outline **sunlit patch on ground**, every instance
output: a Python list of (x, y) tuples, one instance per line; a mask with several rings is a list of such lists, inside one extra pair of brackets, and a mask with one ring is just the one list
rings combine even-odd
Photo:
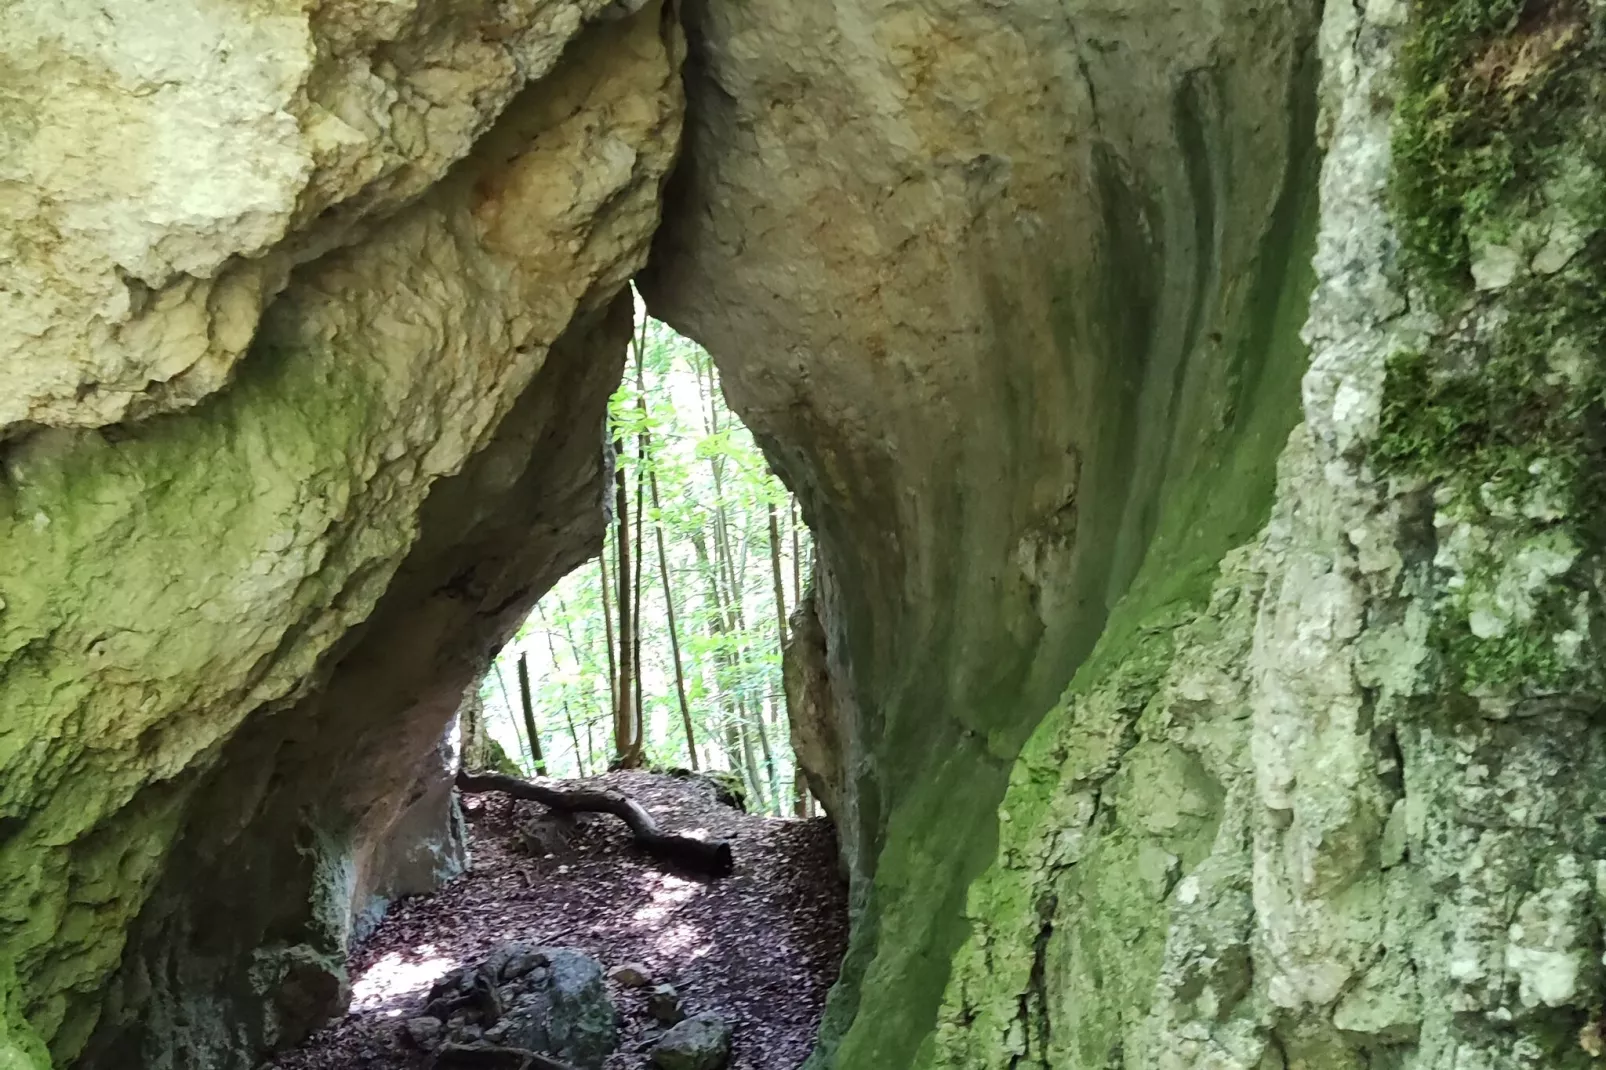
[(426, 944), (408, 951), (393, 951), (382, 956), (358, 977), (352, 986), (353, 996), (351, 1007), (352, 1012), (367, 1012), (391, 1010), (396, 1014), (401, 1013), (398, 1005), (412, 1001), (458, 964), (454, 960), (439, 953), (434, 945)]
[[(807, 1057), (845, 942), (847, 905), (828, 824), (766, 819), (716, 804), (709, 789), (692, 781), (621, 771), (586, 782), (630, 795), (657, 814), (666, 829), (728, 840), (736, 859), (736, 874), (713, 882), (668, 872), (634, 846), (621, 821), (583, 815), (555, 855), (537, 856), (522, 848), (519, 830), (543, 808), (491, 795), (470, 810), (471, 869), (435, 895), (399, 900), (353, 957), (354, 997), (351, 1014), (272, 1064), (278, 1070), (430, 1070), (430, 1059), (406, 1038), (401, 1023), (422, 1010), (430, 986), (457, 965), (479, 962), (506, 941), (576, 948), (608, 967), (639, 962), (655, 982), (674, 985), (688, 1014), (714, 1012), (734, 1024), (736, 1033), (729, 1070), (795, 1070)], [(646, 1070), (656, 1023), (649, 1012), (648, 990), (609, 985), (621, 1015), (621, 1045), (604, 1070)]]
[(638, 923), (660, 925), (680, 906), (700, 894), (701, 885), (669, 874), (647, 874), (643, 880), (644, 890), (650, 897), (647, 902), (634, 912), (634, 920)]

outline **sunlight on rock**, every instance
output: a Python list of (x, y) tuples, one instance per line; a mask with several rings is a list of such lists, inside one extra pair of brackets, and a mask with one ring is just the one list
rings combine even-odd
[(438, 954), (434, 945), (423, 945), (407, 953), (393, 952), (382, 957), (353, 984), (351, 1010), (356, 1011), (379, 1009), (403, 997), (424, 991), (455, 965), (454, 959)]

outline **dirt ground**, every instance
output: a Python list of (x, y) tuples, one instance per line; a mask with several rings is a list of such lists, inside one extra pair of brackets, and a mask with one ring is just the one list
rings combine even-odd
[[(631, 962), (648, 966), (654, 982), (675, 985), (688, 1015), (713, 1010), (735, 1025), (732, 1070), (795, 1070), (809, 1053), (827, 992), (837, 974), (846, 939), (846, 895), (837, 873), (832, 829), (826, 820), (799, 821), (750, 816), (716, 803), (706, 784), (640, 772), (617, 772), (583, 782), (624, 792), (642, 802), (667, 831), (702, 831), (731, 841), (737, 870), (732, 877), (710, 880), (672, 873), (632, 846), (623, 823), (609, 816), (583, 815), (546, 838), (555, 853), (541, 858), (522, 844), (519, 829), (546, 808), (495, 794), (465, 797), (472, 860), (469, 871), (436, 894), (398, 902), (352, 958), (353, 998), (350, 1014), (267, 1066), (276, 1070), (423, 1070), (430, 1061), (400, 1038), (401, 1023), (421, 1010), (429, 986), (454, 967), (478, 961), (498, 945), (509, 940), (575, 948), (599, 958), (605, 968)], [(656, 1037), (642, 992), (609, 986), (623, 1017), (621, 1043), (607, 1070), (635, 1070), (649, 1065), (646, 1051)]]

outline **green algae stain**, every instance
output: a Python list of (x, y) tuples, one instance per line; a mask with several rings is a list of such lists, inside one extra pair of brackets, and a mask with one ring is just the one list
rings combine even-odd
[[(319, 644), (308, 644), (289, 660), (299, 616), (329, 601), (361, 558), (407, 542), (411, 532), (396, 530), (359, 547), (334, 537), (349, 503), (376, 469), (388, 417), (380, 387), (360, 359), (288, 346), (258, 347), (229, 391), (190, 412), (103, 434), (46, 432), (11, 449), (0, 480), (0, 766), (0, 962), (15, 964), (14, 997), (0, 1026), (0, 1066), (8, 1043), (40, 1060), (37, 1037), (47, 1039), (58, 1060), (71, 1060), (95, 1024), (101, 984), (120, 958), (124, 938), (180, 825), (194, 770), (245, 713), (309, 670)], [(264, 619), (264, 604), (284, 607), (278, 619)], [(25, 1010), (31, 1033), (16, 1023)]]
[(50, 1062), (43, 1043), (24, 1018), (16, 976), (12, 964), (0, 954), (0, 1070), (49, 1070)]
[[(1156, 527), (1141, 565), (1058, 707), (1043, 720), (1015, 763), (1001, 813), (999, 844), (993, 864), (968, 891), (969, 937), (956, 959), (937, 1029), (924, 1042), (915, 1065), (929, 1068), (1104, 1067), (1119, 1059), (1126, 1031), (1144, 1016), (1164, 948), (1168, 894), (1176, 881), (1205, 856), (1219, 816), (1220, 789), (1191, 758), (1141, 734), (1142, 718), (1172, 662), (1176, 635), (1199, 618), (1226, 552), (1254, 538), (1271, 508), (1276, 462), (1298, 417), (1306, 350), (1299, 336), (1315, 277), (1309, 259), (1315, 243), (1317, 159), (1308, 143), (1290, 180), (1239, 320), (1222, 342), (1230, 387), (1184, 405), (1175, 450), (1191, 462), (1177, 465), (1162, 487)], [(1174, 793), (1155, 789), (1157, 775), (1189, 798), (1171, 819), (1148, 820)], [(1140, 786), (1131, 779), (1141, 768), (1155, 772)]]

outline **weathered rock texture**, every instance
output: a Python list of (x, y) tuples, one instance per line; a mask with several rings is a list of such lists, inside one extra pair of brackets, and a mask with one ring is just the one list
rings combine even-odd
[(816, 1060), (821, 1067), (1116, 1070), (1583, 1070), (1605, 1047), (1606, 777), (1600, 550), (1606, 530), (1606, 0), (1163, 0), (698, 0), (584, 28), (596, 5), (423, 2), (152, 16), (132, 0), (110, 5), (13, 4), (0, 17), (6, 211), (0, 400), (0, 1068), (80, 1064), (235, 1067), (339, 1006), (341, 944), (393, 878), (451, 866), (448, 808), (428, 767), (465, 682), (542, 586), (596, 545), (601, 415), (628, 323), (617, 291), (642, 260), (680, 124), (676, 15), (689, 33), (687, 138), (643, 288), (654, 310), (710, 346), (736, 406), (805, 503), (822, 559), (787, 667), (800, 753), (838, 823), (855, 890), (856, 933)]
[[(294, 1039), (341, 1005), (345, 935), (409, 856), (449, 827), (407, 830), (409, 811), (449, 812), (428, 770), (465, 687), (544, 587), (595, 550), (601, 537), (605, 401), (619, 377), (631, 313), (620, 290), (644, 259), (680, 130), (679, 29), (656, 5), (630, 18), (585, 25), (585, 5), (436, 3), (284, 5), (284, 12), (136, 5), (96, 12), (52, 3), (8, 7), (3, 40), (23, 78), (61, 82), (57, 98), (30, 93), (30, 125), (4, 122), (24, 142), (0, 166), (30, 168), (32, 197), (7, 200), (6, 239), (30, 247), (7, 266), (1, 424), (35, 426), (5, 446), (0, 516), (0, 1065), (103, 1065), (249, 1067), (262, 1047)], [(91, 429), (186, 402), (186, 411)], [(95, 161), (56, 166), (98, 143)], [(258, 304), (283, 286), (259, 325)], [(141, 296), (120, 306), (106, 288)]]
[[(1606, 253), (1602, 253), (1606, 4), (1443, 0), (1325, 4), (1320, 30), (1300, 3), (789, 6), (759, 2), (693, 5), (689, 160), (656, 252), (649, 303), (711, 346), (731, 395), (804, 498), (820, 539), (828, 686), (847, 727), (839, 764), (815, 775), (845, 788), (838, 804), (859, 899), (853, 948), (818, 1062), (839, 1067), (1518, 1070), (1593, 1066), (1603, 1052), (1601, 938), (1606, 875), (1601, 576)], [(1324, 148), (1318, 239), (1312, 227), (1316, 137)], [(803, 644), (796, 680), (819, 676), (820, 648)]]
[(28, 425), (93, 427), (193, 404), (222, 387), (251, 342), (261, 309), (285, 286), (293, 266), (359, 236), (362, 223), (382, 217), (428, 190), (474, 144), (526, 83), (548, 73), (569, 41), (608, 1), (515, 0), (490, 5), (471, 0), (405, 0), (398, 2), (272, 0), (244, 6), (112, 0), (108, 3), (13, 3), (0, 12), (6, 64), (0, 70), (0, 389), (0, 439)]
[(1275, 459), (1295, 421), (1315, 206), (1315, 18), (1313, 4), (969, 3), (808, 5), (755, 1), (689, 4), (688, 146), (644, 288), (651, 309), (710, 347), (730, 398), (802, 498), (820, 548), (829, 691), (848, 730), (837, 769), (815, 769), (840, 823), (860, 909), (846, 975), (833, 1004), (825, 1049), (842, 1067), (907, 1067), (931, 1041), (951, 959), (965, 940), (965, 890), (996, 855), (999, 804), (1013, 759), (1107, 626), (1135, 639), (1150, 610), (1202, 602), (1222, 553), (1252, 536), (1267, 515)]
[(1018, 763), (1003, 807), (1000, 852), (967, 901), (973, 927), (948, 983), (938, 1032), (926, 1039), (916, 1065), (1194, 1068), (1585, 1068), (1601, 1057), (1601, 906), (1606, 874), (1600, 650), (1601, 294), (1603, 13), (1601, 5), (1418, 3), (1414, 9), (1328, 4), (1322, 34), (1325, 165), (1302, 423), (1282, 457), (1272, 518), (1259, 538), (1225, 558), (1209, 599), (1110, 630)]

